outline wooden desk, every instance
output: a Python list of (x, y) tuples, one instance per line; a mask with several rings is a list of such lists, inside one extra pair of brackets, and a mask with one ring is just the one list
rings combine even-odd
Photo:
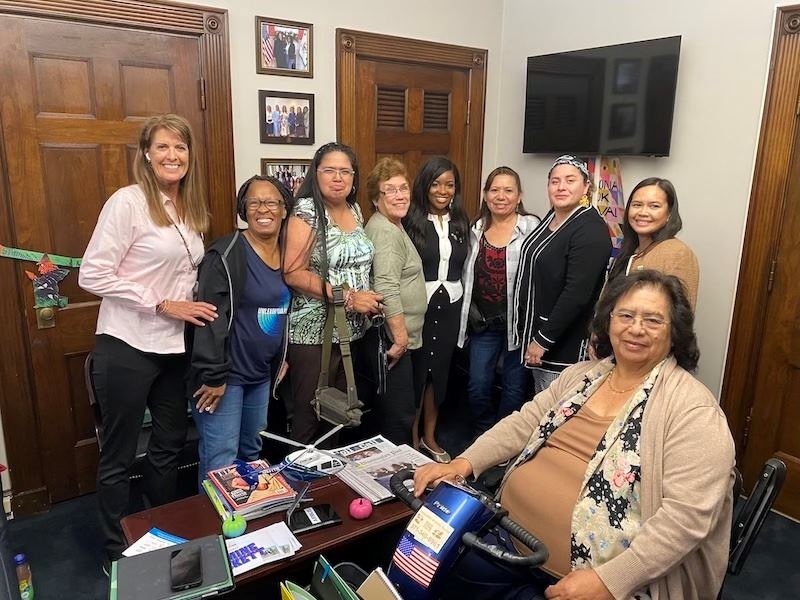
[[(298, 539), (302, 546), (291, 559), (274, 562), (246, 572), (236, 577), (237, 585), (253, 580), (276, 575), (287, 569), (295, 569), (302, 564), (310, 564), (318, 555), (355, 542), (364, 537), (406, 522), (412, 516), (412, 511), (400, 501), (392, 501), (375, 507), (373, 514), (366, 520), (359, 521), (352, 519), (349, 513), (349, 503), (358, 496), (336, 477), (313, 482), (308, 494), (313, 500), (312, 505), (330, 503), (342, 519), (342, 524), (298, 535)], [(221, 533), (221, 520), (205, 495), (197, 495), (125, 517), (121, 522), (123, 530), (129, 544), (138, 539), (154, 526), (172, 534), (190, 539)], [(281, 512), (248, 522), (247, 532), (251, 532), (284, 519), (285, 513)]]

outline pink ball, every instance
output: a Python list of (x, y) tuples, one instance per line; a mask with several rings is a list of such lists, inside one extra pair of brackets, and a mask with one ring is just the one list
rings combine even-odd
[(357, 498), (350, 503), (349, 508), (350, 515), (355, 519), (360, 520), (366, 519), (373, 513), (373, 506), (366, 498)]

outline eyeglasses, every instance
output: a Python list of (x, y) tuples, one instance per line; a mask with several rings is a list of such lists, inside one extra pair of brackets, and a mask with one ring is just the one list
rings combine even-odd
[(338, 174), (340, 178), (345, 179), (352, 178), (356, 172), (354, 170), (346, 168), (337, 168), (327, 167), (325, 168), (317, 169), (318, 173), (320, 173), (327, 177), (333, 177)]
[(409, 185), (403, 185), (398, 188), (392, 187), (388, 187), (384, 190), (379, 191), (384, 197), (389, 198), (394, 198), (400, 195), (406, 196), (410, 191)]
[(641, 323), (642, 327), (650, 331), (657, 331), (670, 323), (658, 316), (652, 315), (639, 316), (638, 314), (629, 311), (621, 310), (611, 312), (611, 316), (617, 320), (622, 325), (626, 327), (632, 326), (638, 319)]
[(254, 211), (258, 210), (262, 207), (265, 207), (273, 212), (279, 209), (285, 203), (281, 200), (277, 200), (269, 199), (265, 200), (261, 199), (245, 199), (245, 206), (248, 211)]

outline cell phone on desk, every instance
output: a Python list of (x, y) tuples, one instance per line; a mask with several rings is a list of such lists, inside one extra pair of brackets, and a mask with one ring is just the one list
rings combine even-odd
[(288, 524), (289, 528), (293, 533), (297, 534), (342, 523), (341, 519), (330, 504), (323, 504), (304, 508), (297, 508), (288, 515)]
[(201, 585), (203, 579), (202, 574), (202, 552), (199, 546), (189, 547), (176, 550), (171, 553), (170, 564), (171, 591), (177, 591), (187, 590)]

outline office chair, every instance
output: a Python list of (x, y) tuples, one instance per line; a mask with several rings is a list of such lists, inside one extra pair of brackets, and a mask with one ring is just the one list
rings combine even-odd
[[(99, 451), (102, 452), (103, 426), (102, 412), (96, 394), (92, 372), (93, 364), (93, 352), (87, 355), (84, 365), (84, 377), (90, 406), (92, 410), (95, 432)], [(198, 435), (187, 403), (187, 417), (188, 421), (187, 438), (179, 459), (179, 472), (187, 469), (196, 468), (198, 464)], [(152, 428), (149, 410), (146, 410), (141, 430), (138, 437), (135, 458), (130, 473), (130, 480), (136, 480), (142, 478), (142, 467), (146, 454)]]
[[(757, 481), (750, 495), (739, 508), (734, 510), (734, 515), (731, 533), (731, 541), (727, 574), (734, 575), (740, 573), (754, 543), (783, 485), (786, 475), (786, 464), (777, 458), (771, 458), (765, 462)], [(738, 497), (737, 486), (740, 493), (742, 488), (741, 474), (736, 470), (737, 479), (734, 484), (734, 503)], [(722, 594), (724, 587), (724, 580), (723, 585), (718, 596), (718, 600), (722, 599)]]

